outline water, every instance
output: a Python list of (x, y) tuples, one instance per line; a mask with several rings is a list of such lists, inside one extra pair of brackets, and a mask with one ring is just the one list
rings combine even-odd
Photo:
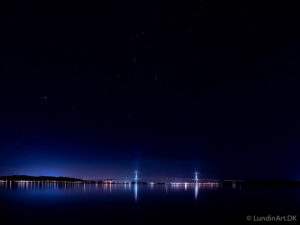
[(223, 187), (219, 185), (187, 185), (141, 184), (137, 185), (133, 184), (85, 184), (63, 183), (0, 183), (0, 203), (1, 213), (0, 222), (7, 221), (11, 224), (101, 224), (105, 223), (116, 224), (204, 224), (216, 222), (224, 222), (242, 224), (247, 222), (246, 217), (250, 215), (264, 216), (269, 215), (299, 215), (300, 209), (300, 187), (255, 187), (235, 186)]

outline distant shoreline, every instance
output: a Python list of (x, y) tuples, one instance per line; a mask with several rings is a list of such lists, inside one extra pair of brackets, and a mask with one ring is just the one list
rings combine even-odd
[(62, 177), (44, 176), (37, 176), (19, 175), (13, 175), (11, 176), (2, 176), (1, 175), (0, 180), (9, 181), (67, 181), (72, 182), (81, 181), (85, 181), (82, 179), (67, 177)]
[[(0, 182), (65, 182), (80, 183), (115, 184), (120, 184), (137, 183), (134, 181), (120, 181), (111, 179), (97, 180), (88, 180), (76, 178), (66, 177), (42, 176), (15, 175), (10, 176), (0, 176)], [(271, 186), (294, 185), (300, 185), (300, 181), (296, 180), (200, 180), (196, 182), (203, 185), (208, 184), (215, 184), (227, 186), (243, 185), (252, 186)], [(138, 181), (137, 184), (173, 184), (177, 185), (184, 184), (192, 184), (196, 183), (195, 181), (187, 182), (158, 182)]]

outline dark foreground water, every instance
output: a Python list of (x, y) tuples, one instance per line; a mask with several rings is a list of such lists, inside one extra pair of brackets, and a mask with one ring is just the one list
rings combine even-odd
[[(110, 184), (72, 184), (68, 183), (56, 184), (21, 183), (17, 184), (0, 183), (0, 207), (1, 211), (0, 224), (184, 224), (205, 224), (217, 222), (232, 224), (260, 224), (254, 221), (254, 217), (273, 215), (278, 216), (297, 215), (299, 221), (300, 203), (300, 187), (250, 187), (238, 186), (228, 187), (213, 185), (152, 185), (142, 184), (136, 185)], [(295, 225), (298, 222), (282, 222)], [(263, 224), (276, 224), (269, 222)]]

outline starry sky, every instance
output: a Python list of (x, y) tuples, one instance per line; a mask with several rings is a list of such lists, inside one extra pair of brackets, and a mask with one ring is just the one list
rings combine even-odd
[(11, 1), (1, 7), (0, 100), (0, 175), (24, 174), (33, 175), (68, 176), (93, 179), (100, 178), (132, 178), (134, 169), (139, 169), (143, 178), (164, 177), (192, 177), (194, 171), (199, 171), (203, 178), (244, 179), (300, 179), (299, 153), (300, 97), (300, 55), (299, 14), (295, 3), (267, 1), (212, 1), (205, 0), (180, 2), (151, 0), (104, 1)]

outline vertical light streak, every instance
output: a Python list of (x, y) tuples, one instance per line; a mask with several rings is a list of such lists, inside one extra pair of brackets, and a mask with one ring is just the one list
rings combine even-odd
[(197, 200), (198, 196), (198, 182), (196, 182), (195, 185), (195, 200)]
[(134, 198), (136, 203), (137, 203), (138, 197), (138, 186), (137, 181), (134, 186)]

